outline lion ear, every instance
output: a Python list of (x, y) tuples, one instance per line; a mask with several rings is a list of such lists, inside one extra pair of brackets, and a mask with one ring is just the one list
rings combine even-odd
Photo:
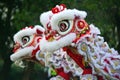
[(43, 34), (43, 32), (41, 30), (37, 29), (36, 30), (37, 34)]
[(36, 33), (38, 34), (42, 34), (46, 31), (45, 30), (42, 26), (38, 25), (36, 25), (35, 28)]

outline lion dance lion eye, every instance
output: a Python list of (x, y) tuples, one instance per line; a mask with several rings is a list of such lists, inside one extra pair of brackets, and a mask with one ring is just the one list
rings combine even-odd
[(24, 46), (28, 41), (29, 43), (30, 37), (28, 36), (24, 36), (23, 38), (22, 36), (22, 42)]
[(61, 21), (59, 24), (59, 28), (61, 32), (64, 32), (68, 30), (69, 26), (70, 25), (68, 21)]
[(59, 28), (58, 31), (59, 34), (64, 35), (71, 31), (72, 27), (71, 24), (72, 22), (68, 20), (63, 20), (59, 22), (58, 27)]

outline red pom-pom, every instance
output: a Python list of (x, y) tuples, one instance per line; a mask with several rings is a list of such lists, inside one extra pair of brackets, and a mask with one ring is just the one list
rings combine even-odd
[(66, 7), (66, 5), (64, 4), (60, 4), (62, 5), (57, 6), (53, 8), (52, 7), (52, 12), (53, 14), (63, 11)]
[(33, 29), (33, 26), (29, 26), (29, 28)]
[(56, 6), (55, 8), (52, 8), (52, 13), (54, 13), (54, 14), (59, 12), (59, 10)]
[(63, 7), (64, 10), (66, 7), (66, 5), (64, 4), (59, 5)]

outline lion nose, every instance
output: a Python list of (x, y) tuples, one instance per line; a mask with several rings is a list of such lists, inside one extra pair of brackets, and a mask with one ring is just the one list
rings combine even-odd
[(21, 49), (21, 47), (20, 43), (17, 43), (14, 45), (13, 52), (16, 52), (20, 47)]

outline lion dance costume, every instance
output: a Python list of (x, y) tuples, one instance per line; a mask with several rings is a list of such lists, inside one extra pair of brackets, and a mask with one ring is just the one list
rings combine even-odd
[(80, 80), (120, 80), (120, 56), (117, 51), (113, 48), (110, 48), (107, 43), (108, 42), (105, 42), (103, 37), (100, 36), (100, 30), (92, 24), (89, 25), (85, 20), (86, 15), (88, 14), (84, 11), (80, 11), (76, 9), (67, 9), (65, 5), (61, 4), (62, 5), (58, 5), (51, 10), (47, 12), (42, 13), (40, 17), (40, 21), (43, 26), (43, 27), (39, 26), (31, 27), (24, 28), (14, 35), (14, 39), (15, 43), (14, 52), (10, 57), (12, 61), (16, 62), (24, 60), (31, 60), (36, 61), (41, 63), (47, 67), (54, 70), (55, 74), (56, 75), (49, 80), (70, 80), (71, 76), (78, 76)]

